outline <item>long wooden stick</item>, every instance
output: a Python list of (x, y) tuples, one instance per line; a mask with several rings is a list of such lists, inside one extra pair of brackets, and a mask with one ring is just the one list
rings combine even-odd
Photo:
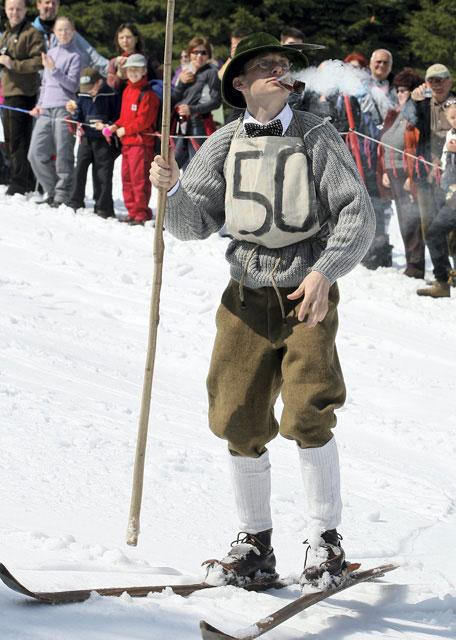
[[(163, 231), (167, 193), (165, 189), (159, 189), (157, 215), (155, 224), (154, 243), (154, 273), (150, 309), (148, 342), (137, 441), (129, 519), (127, 533), (127, 544), (136, 546), (138, 542), (140, 515), (143, 487), (145, 455), (150, 410), (151, 396), (159, 319), (160, 292), (161, 288), (164, 250)], [(161, 155), (168, 161), (169, 149), (171, 101), (171, 73), (174, 15), (174, 0), (168, 0), (165, 36), (163, 83), (163, 98), (161, 144)]]

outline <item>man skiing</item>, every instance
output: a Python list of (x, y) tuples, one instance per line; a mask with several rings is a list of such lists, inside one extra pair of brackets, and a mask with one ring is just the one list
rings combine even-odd
[[(208, 561), (208, 581), (224, 584), (244, 584), (249, 580), (276, 581), (275, 558), (271, 544), (270, 465), (266, 444), (278, 434), (296, 442), (307, 499), (308, 545), (302, 582), (317, 582), (324, 572), (341, 574), (346, 564), (337, 529), (341, 516), (338, 452), (332, 430), (336, 423), (334, 411), (345, 402), (345, 387), (335, 345), (338, 295), (336, 279), (348, 273), (362, 259), (373, 238), (375, 219), (370, 200), (349, 152), (331, 124), (313, 115), (292, 110), (286, 103), (290, 92), (280, 84), (279, 78), (306, 66), (307, 60), (299, 49), (284, 46), (270, 34), (256, 33), (242, 39), (222, 79), (222, 97), (232, 107), (245, 109), (241, 117), (215, 132), (192, 159), (181, 180), (171, 149), (169, 163), (157, 155), (149, 171), (152, 184), (168, 190), (166, 229), (181, 240), (204, 239), (225, 225), (232, 238), (226, 253), (232, 275), (216, 316), (217, 331), (208, 378), (209, 424), (215, 435), (226, 439), (241, 533), (224, 559)], [(279, 426), (274, 414), (274, 403), (281, 392), (284, 406)]]

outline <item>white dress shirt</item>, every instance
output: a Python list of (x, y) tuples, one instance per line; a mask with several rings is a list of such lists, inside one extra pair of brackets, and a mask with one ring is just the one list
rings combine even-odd
[[(285, 134), (291, 122), (293, 116), (293, 112), (288, 104), (285, 104), (284, 108), (273, 118), (267, 122), (271, 122), (274, 120), (280, 120), (283, 130), (282, 135), (286, 135)], [(244, 115), (243, 122), (244, 126), (247, 122), (259, 124), (260, 125), (267, 124), (269, 123), (262, 123), (257, 120), (251, 115), (246, 108)], [(178, 180), (174, 186), (167, 192), (167, 196), (170, 197), (176, 193), (180, 185), (180, 180)]]
[(261, 125), (265, 125), (275, 120), (280, 120), (282, 127), (283, 131), (282, 135), (286, 135), (285, 134), (291, 122), (293, 116), (293, 112), (288, 104), (285, 104), (284, 108), (273, 118), (269, 121), (265, 123), (260, 122), (251, 115), (246, 108), (243, 120), (244, 125), (247, 123), (253, 123)]

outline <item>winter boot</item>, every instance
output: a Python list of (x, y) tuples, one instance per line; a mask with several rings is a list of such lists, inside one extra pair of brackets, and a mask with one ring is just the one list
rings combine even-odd
[(392, 253), (393, 245), (389, 244), (389, 240), (387, 235), (387, 241), (383, 244), (379, 253), (379, 259), (381, 267), (392, 267)]
[(104, 219), (113, 218), (115, 218), (115, 216), (114, 212), (110, 211), (98, 210), (94, 210), (95, 215), (96, 215)]
[(417, 290), (417, 295), (435, 298), (450, 297), (450, 285), (448, 282), (436, 281), (431, 284), (431, 285)]
[(46, 204), (51, 207), (55, 206), (54, 205), (54, 197), (49, 195), (45, 195), (40, 199), (35, 202), (35, 204), (40, 205)]
[(329, 578), (341, 576), (346, 567), (345, 554), (341, 546), (340, 542), (342, 538), (335, 528), (321, 533), (320, 543), (317, 547), (312, 548), (310, 544), (307, 545), (304, 567), (300, 580), (300, 585), (311, 584), (316, 586), (324, 574), (329, 574)]
[(210, 584), (223, 585), (236, 585), (241, 586), (253, 581), (269, 583), (278, 580), (278, 575), (275, 570), (276, 561), (271, 543), (272, 528), (255, 534), (244, 532), (239, 533), (236, 540), (231, 543), (231, 549), (222, 560), (207, 560), (202, 564), (207, 566), (206, 582)]
[(417, 267), (413, 265), (407, 265), (406, 269), (404, 270), (403, 274), (408, 277), (418, 279), (423, 279), (425, 274), (424, 269), (424, 267), (422, 268)]
[(370, 248), (361, 262), (362, 265), (371, 270), (375, 270), (380, 267), (392, 267), (392, 253), (393, 245), (389, 244), (389, 235), (380, 235), (375, 237)]

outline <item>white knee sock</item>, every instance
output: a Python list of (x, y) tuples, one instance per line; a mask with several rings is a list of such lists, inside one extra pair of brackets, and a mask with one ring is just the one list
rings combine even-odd
[(310, 519), (309, 539), (311, 546), (323, 531), (336, 528), (340, 523), (342, 506), (340, 492), (340, 481), (339, 462), (336, 442), (334, 437), (322, 447), (316, 448), (298, 448), (300, 460), (300, 464), (307, 504), (307, 514)]
[(239, 522), (240, 531), (245, 531), (249, 533), (256, 533), (272, 528), (272, 522), (270, 506), (271, 484), (269, 455), (267, 451), (258, 458), (254, 458), (235, 456), (229, 453), (232, 481)]

